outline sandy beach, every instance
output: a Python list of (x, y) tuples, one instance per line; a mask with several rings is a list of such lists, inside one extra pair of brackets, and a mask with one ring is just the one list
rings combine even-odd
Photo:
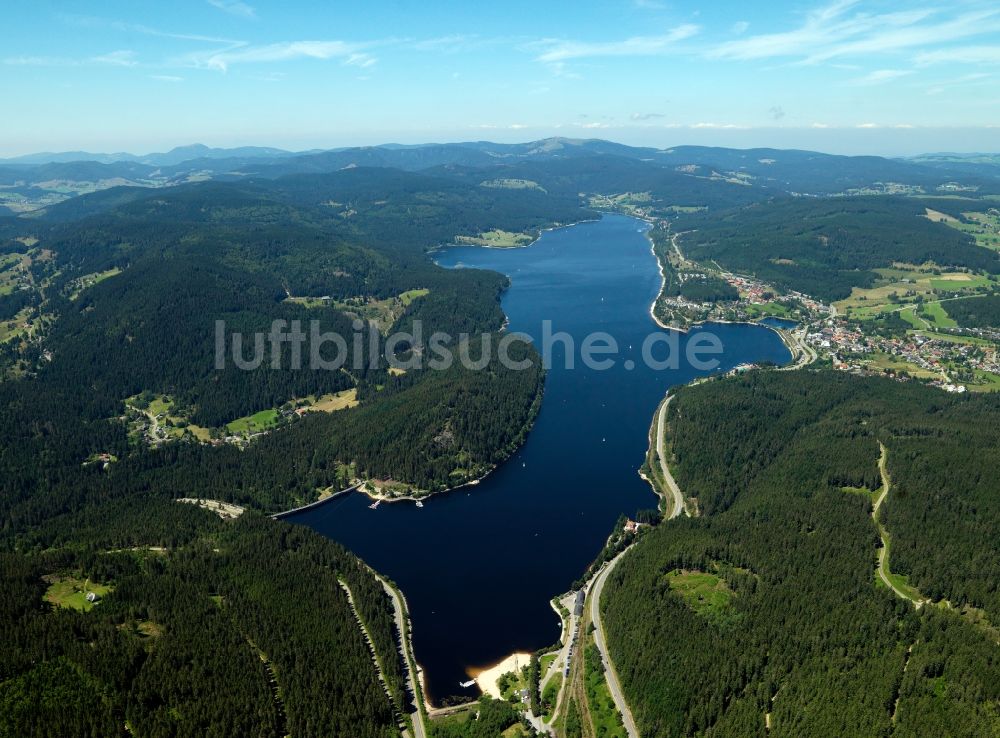
[(480, 690), (494, 698), (500, 698), (501, 695), (497, 687), (497, 680), (505, 673), (519, 670), (529, 664), (531, 653), (518, 652), (510, 655), (492, 667), (479, 671), (471, 668), (468, 672), (469, 676), (475, 680)]

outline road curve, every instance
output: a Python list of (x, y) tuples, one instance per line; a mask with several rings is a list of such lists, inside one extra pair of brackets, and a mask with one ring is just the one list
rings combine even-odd
[(640, 738), (633, 716), (622, 691), (614, 665), (610, 658), (606, 644), (600, 612), (600, 600), (604, 585), (608, 576), (627, 551), (627, 549), (606, 564), (596, 576), (590, 591), (590, 598), (591, 618), (595, 628), (594, 633), (595, 642), (598, 648), (605, 671), (606, 680), (612, 697), (618, 710), (622, 717), (623, 723), (629, 738)]
[(657, 419), (656, 451), (662, 475), (673, 498), (673, 507), (666, 517), (670, 519), (679, 517), (684, 510), (684, 500), (681, 492), (669, 469), (666, 459), (665, 442), (665, 424), (668, 407), (674, 396), (670, 394), (662, 405)]

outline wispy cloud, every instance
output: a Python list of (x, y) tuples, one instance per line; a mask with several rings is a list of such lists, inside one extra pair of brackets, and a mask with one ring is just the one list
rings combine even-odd
[(131, 67), (136, 66), (138, 63), (135, 58), (135, 52), (130, 50), (120, 50), (94, 57), (90, 60), (96, 64), (105, 64), (114, 66)]
[(656, 119), (660, 119), (666, 117), (664, 114), (658, 113), (632, 113), (629, 118), (634, 121), (647, 121)]
[(239, 0), (206, 0), (210, 5), (230, 14), (237, 16), (251, 19), (256, 18), (256, 13), (253, 7)]
[(875, 70), (861, 77), (852, 80), (848, 83), (855, 86), (872, 86), (887, 83), (905, 76), (912, 74), (914, 70), (884, 69), (879, 70)]
[(259, 45), (253, 45), (242, 42), (237, 42), (223, 49), (192, 53), (184, 56), (179, 61), (188, 66), (226, 72), (231, 65), (254, 63), (279, 62), (301, 59), (327, 60), (340, 59), (344, 64), (363, 68), (371, 66), (377, 62), (376, 58), (365, 51), (368, 45), (336, 41), (296, 41)]
[(941, 63), (992, 64), (1000, 64), (1000, 46), (965, 46), (924, 52), (917, 55), (915, 60), (918, 65), (928, 65)]
[(948, 18), (944, 9), (924, 8), (884, 13), (871, 13), (858, 9), (859, 0), (839, 0), (809, 13), (798, 27), (788, 31), (755, 35), (721, 44), (708, 51), (708, 57), (732, 60), (755, 60), (775, 58), (789, 58), (804, 63), (816, 63), (842, 57), (858, 57), (896, 52), (944, 44), (1000, 30), (1000, 9), (994, 7), (965, 11)]
[(544, 39), (529, 46), (539, 52), (536, 60), (545, 63), (556, 63), (574, 59), (601, 57), (647, 56), (659, 55), (671, 52), (676, 44), (697, 34), (700, 28), (692, 24), (685, 24), (676, 27), (661, 35), (653, 36), (636, 36), (622, 40), (602, 42), (591, 42), (551, 39)]
[(3, 64), (13, 66), (62, 67), (93, 66), (103, 65), (107, 66), (128, 67), (138, 66), (138, 62), (135, 58), (135, 52), (130, 50), (117, 50), (106, 54), (83, 58), (28, 55), (4, 58)]
[(149, 78), (158, 81), (172, 83), (176, 83), (184, 81), (183, 77), (173, 75), (155, 74), (153, 75), (149, 75)]

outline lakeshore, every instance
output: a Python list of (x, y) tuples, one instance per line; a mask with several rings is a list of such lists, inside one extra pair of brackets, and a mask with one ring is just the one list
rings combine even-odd
[[(657, 371), (638, 362), (631, 371), (620, 361), (608, 371), (564, 367), (557, 345), (537, 418), (523, 445), (478, 484), (435, 495), (435, 503), (419, 510), (413, 505), (384, 505), (372, 512), (368, 495), (348, 494), (335, 505), (318, 506), (292, 517), (347, 546), (405, 591), (414, 628), (414, 657), (424, 669), (427, 700), (437, 706), (450, 696), (468, 701), (471, 691), (459, 688), (475, 665), (498, 664), (513, 653), (531, 653), (557, 642), (562, 627), (550, 604), (554, 593), (566, 592), (603, 547), (617, 517), (657, 506), (650, 486), (636, 475), (649, 443), (650, 420), (668, 388), (705, 375), (681, 361), (680, 368)], [(641, 221), (611, 214), (599, 221), (549, 231), (530, 248), (496, 249), (456, 246), (436, 254), (443, 265), (492, 269), (508, 275), (512, 283), (501, 299), (512, 330), (530, 332), (546, 319), (578, 340), (599, 329), (614, 334), (622, 346), (635, 345), (619, 359), (640, 359), (638, 348), (656, 323), (645, 317), (661, 286)], [(773, 330), (762, 325), (712, 325), (724, 347), (717, 372), (756, 362), (786, 363), (790, 353)], [(680, 335), (681, 347), (705, 329), (695, 328)], [(418, 541), (439, 541), (439, 546), (414, 545)]]

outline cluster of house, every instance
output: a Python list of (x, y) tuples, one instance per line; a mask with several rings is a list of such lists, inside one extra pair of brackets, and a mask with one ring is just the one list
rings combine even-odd
[(1000, 373), (1000, 357), (995, 346), (982, 346), (929, 337), (919, 333), (889, 337), (865, 333), (859, 328), (838, 320), (828, 319), (818, 328), (808, 333), (806, 339), (810, 344), (831, 356), (834, 368), (843, 370), (866, 371), (871, 354), (879, 353), (895, 357), (908, 364), (941, 377), (930, 382), (950, 392), (964, 392), (966, 388), (950, 379), (949, 372), (978, 370), (993, 373)]

